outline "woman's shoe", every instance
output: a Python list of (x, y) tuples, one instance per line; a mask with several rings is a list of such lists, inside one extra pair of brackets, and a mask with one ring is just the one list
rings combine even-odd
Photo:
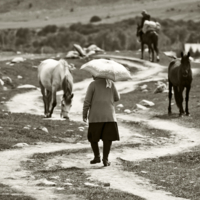
[(95, 158), (89, 162), (91, 163), (89, 164), (93, 164), (100, 163), (101, 162), (100, 157), (99, 158)]
[(110, 166), (111, 164), (112, 163), (106, 160), (102, 160), (105, 167), (106, 166)]

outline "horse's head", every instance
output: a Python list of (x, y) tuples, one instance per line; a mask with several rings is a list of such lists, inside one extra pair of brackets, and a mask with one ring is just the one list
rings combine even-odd
[(181, 53), (181, 73), (184, 78), (188, 77), (189, 76), (191, 71), (190, 56), (190, 52), (187, 53), (189, 54), (184, 55), (182, 51)]
[(73, 83), (73, 78), (71, 73), (71, 69), (72, 70), (76, 69), (74, 65), (75, 64), (68, 64), (67, 60), (61, 59), (60, 62), (65, 68), (65, 75), (63, 79), (62, 86), (62, 88), (64, 92), (63, 97), (61, 101), (61, 117), (63, 117), (69, 119), (69, 112), (72, 105), (72, 101), (74, 94), (72, 93)]
[(69, 119), (69, 112), (72, 105), (72, 101), (74, 94), (72, 93), (68, 95), (64, 94), (62, 99), (61, 102), (61, 117), (68, 119)]

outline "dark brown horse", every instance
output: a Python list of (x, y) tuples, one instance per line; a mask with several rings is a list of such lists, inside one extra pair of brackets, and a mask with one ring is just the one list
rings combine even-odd
[[(137, 31), (136, 35), (139, 39), (139, 40), (141, 43), (141, 59), (143, 59), (144, 45), (147, 45), (149, 50), (149, 60), (153, 62), (154, 62), (154, 53), (155, 51), (157, 55), (156, 56), (156, 60), (158, 61), (160, 60), (159, 56), (158, 41), (159, 38), (157, 33), (155, 31), (151, 30), (152, 31), (148, 31), (145, 33), (143, 33), (141, 25), (138, 24), (137, 27)], [(152, 53), (152, 57), (151, 55)]]
[(183, 55), (185, 54), (181, 53), (181, 59), (178, 59), (178, 58), (170, 62), (168, 70), (169, 93), (169, 99), (168, 114), (171, 114), (171, 104), (172, 92), (172, 88), (173, 86), (175, 100), (178, 108), (179, 108), (179, 114), (181, 117), (184, 113), (183, 104), (183, 92), (185, 87), (186, 89), (186, 95), (185, 99), (186, 103), (185, 109), (186, 115), (189, 115), (188, 100), (189, 102), (189, 93), (191, 88), (192, 78), (192, 73), (190, 61), (190, 54), (189, 51), (187, 55)]

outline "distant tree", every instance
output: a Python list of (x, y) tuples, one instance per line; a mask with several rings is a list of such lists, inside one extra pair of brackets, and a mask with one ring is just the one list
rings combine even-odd
[(94, 16), (92, 17), (91, 17), (90, 21), (91, 23), (96, 22), (102, 21), (100, 20), (102, 19), (98, 16)]
[(32, 8), (33, 4), (32, 6), (32, 3), (28, 3), (30, 4), (28, 5), (29, 9)]

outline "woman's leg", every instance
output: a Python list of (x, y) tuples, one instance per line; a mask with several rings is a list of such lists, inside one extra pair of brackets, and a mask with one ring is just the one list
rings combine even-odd
[(108, 158), (110, 151), (112, 143), (112, 141), (110, 140), (103, 140), (103, 162), (104, 166), (109, 166), (110, 165), (110, 161), (109, 163)]
[(100, 163), (101, 162), (100, 158), (100, 154), (99, 149), (98, 142), (89, 142), (91, 143), (91, 147), (93, 151), (94, 155), (94, 159), (89, 162), (92, 164)]

